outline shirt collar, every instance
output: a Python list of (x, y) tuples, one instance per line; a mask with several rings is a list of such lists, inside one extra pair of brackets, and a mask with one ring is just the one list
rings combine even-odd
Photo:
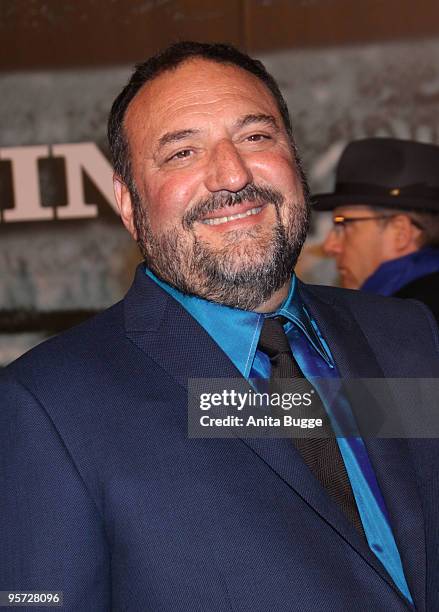
[(150, 270), (145, 267), (145, 273), (164, 290), (182, 305), (188, 313), (192, 315), (231, 360), (245, 378), (249, 377), (257, 348), (264, 317), (284, 316), (289, 321), (285, 328), (286, 334), (294, 326), (300, 329), (317, 353), (322, 358), (332, 367), (332, 360), (328, 349), (315, 323), (310, 317), (301, 300), (296, 277), (293, 273), (289, 294), (278, 310), (273, 313), (263, 314), (230, 307), (203, 299), (199, 297), (185, 294), (161, 280)]

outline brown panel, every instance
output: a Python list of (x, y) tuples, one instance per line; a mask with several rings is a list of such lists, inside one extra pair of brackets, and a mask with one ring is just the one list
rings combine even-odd
[(241, 25), (241, 0), (36, 0), (0, 0), (0, 69), (6, 70), (48, 67), (55, 68), (129, 63), (140, 61), (172, 41), (187, 39), (206, 41), (225, 41), (238, 45), (242, 44)]
[(262, 51), (278, 48), (307, 47), (378, 41), (435, 36), (439, 34), (439, 0), (357, 0), (245, 0), (247, 42), (249, 49)]

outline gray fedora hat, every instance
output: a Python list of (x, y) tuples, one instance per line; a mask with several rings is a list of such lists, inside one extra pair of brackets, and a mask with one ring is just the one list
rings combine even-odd
[(439, 212), (439, 146), (412, 141), (389, 138), (369, 138), (351, 142), (343, 151), (336, 170), (336, 183), (334, 192), (312, 195), (313, 210), (327, 211), (339, 206), (356, 205), (378, 206), (406, 210)]

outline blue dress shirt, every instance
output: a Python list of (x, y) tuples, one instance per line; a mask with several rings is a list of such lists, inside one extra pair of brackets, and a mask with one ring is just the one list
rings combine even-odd
[[(340, 378), (339, 374), (329, 349), (316, 324), (303, 305), (298, 289), (295, 275), (293, 275), (288, 296), (276, 312), (265, 314), (233, 308), (182, 293), (156, 277), (151, 271), (145, 268), (146, 274), (182, 305), (198, 322), (228, 356), (244, 378), (270, 378), (270, 360), (257, 347), (264, 317), (283, 316), (288, 320), (284, 327), (294, 356), (305, 377), (311, 381), (317, 389), (333, 423), (335, 418), (331, 411), (330, 403), (325, 401), (325, 389), (319, 383), (319, 379)], [(348, 475), (369, 546), (384, 566), (403, 595), (413, 604), (405, 577), (398, 549), (392, 531), (386, 506), (365, 446), (361, 437), (338, 437), (337, 441)], [(337, 409), (344, 411), (344, 418), (353, 419), (349, 404), (345, 401)]]

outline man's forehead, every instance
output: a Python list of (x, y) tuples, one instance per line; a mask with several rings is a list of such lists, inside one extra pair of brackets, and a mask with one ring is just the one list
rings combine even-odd
[[(172, 122), (173, 118), (177, 122), (183, 114), (205, 110), (214, 109), (216, 104), (222, 100), (232, 102), (238, 99), (249, 105), (249, 113), (257, 114), (259, 112), (273, 115), (281, 123), (280, 113), (273, 95), (266, 85), (256, 76), (241, 68), (232, 64), (224, 64), (202, 58), (194, 58), (185, 61), (177, 67), (164, 72), (145, 84), (134, 97), (127, 110), (124, 123), (129, 132), (131, 123), (140, 124), (154, 124)], [(212, 113), (212, 121), (217, 117)]]

